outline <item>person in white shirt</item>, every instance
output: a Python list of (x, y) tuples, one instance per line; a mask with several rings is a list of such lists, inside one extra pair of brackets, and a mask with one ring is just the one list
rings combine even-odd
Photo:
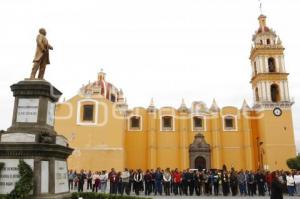
[(143, 174), (141, 169), (139, 169), (135, 172), (134, 177), (134, 188), (136, 195), (139, 195), (139, 193), (143, 188)]
[(287, 183), (287, 187), (289, 196), (293, 196), (294, 194), (294, 188), (295, 182), (293, 177), (291, 173), (289, 173), (291, 172), (287, 173), (287, 178), (286, 176)]
[(100, 176), (100, 188), (102, 193), (105, 193), (106, 191), (108, 177), (108, 173), (107, 175), (106, 171), (102, 171), (101, 175)]
[(171, 176), (170, 170), (168, 167), (163, 174), (163, 178), (165, 185), (165, 193), (168, 197), (170, 194), (170, 189), (172, 177)]
[(296, 195), (300, 196), (300, 171), (298, 171), (294, 176), (295, 185), (296, 191)]
[(121, 174), (122, 184), (121, 195), (123, 195), (125, 189), (126, 194), (128, 195), (130, 194), (129, 183), (130, 173), (128, 169), (126, 167), (125, 169)]
[(92, 192), (98, 192), (98, 188), (100, 187), (100, 176), (98, 172), (95, 172), (92, 176), (92, 186), (93, 184)]

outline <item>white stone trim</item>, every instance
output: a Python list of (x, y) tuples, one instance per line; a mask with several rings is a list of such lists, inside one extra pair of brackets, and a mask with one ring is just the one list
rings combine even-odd
[(264, 59), (264, 72), (263, 70), (264, 73), (269, 71), (268, 61), (268, 57), (265, 56)]
[(283, 81), (285, 82), (284, 86), (285, 84), (286, 99), (288, 101), (290, 101), (289, 90), (288, 85), (288, 81)]
[(275, 59), (275, 66), (276, 72), (280, 72), (280, 66), (279, 57), (277, 56), (272, 57)]
[[(205, 116), (201, 114), (192, 114), (191, 117), (191, 128), (193, 132), (199, 132), (199, 131), (203, 132), (207, 130), (206, 125), (206, 116)], [(193, 118), (195, 117), (201, 117), (203, 121), (203, 127), (201, 128), (194, 128), (194, 120)]]
[(270, 88), (271, 90), (271, 86), (270, 82), (267, 82), (267, 101), (271, 101), (271, 93)]
[(260, 85), (261, 83), (263, 97), (263, 101), (265, 101), (267, 97), (266, 95), (266, 91), (265, 82), (261, 82)]
[[(175, 130), (175, 119), (174, 115), (168, 114), (163, 114), (165, 115), (160, 115), (160, 131), (163, 132), (174, 132)], [(163, 125), (162, 118), (164, 117), (167, 116), (172, 117), (172, 128), (170, 129), (163, 129)]]
[(286, 72), (285, 64), (284, 55), (282, 55), (281, 57), (282, 61), (281, 65), (282, 64), (283, 73), (284, 72)]
[[(77, 117), (76, 121), (77, 125), (88, 126), (92, 126), (97, 125), (98, 119), (98, 114), (99, 102), (97, 100), (91, 99), (82, 99), (77, 102)], [(84, 102), (92, 102), (95, 106), (95, 114), (94, 118), (95, 116), (94, 122), (84, 122), (82, 121), (80, 115), (81, 117), (81, 110), (82, 106), (80, 105)]]
[[(222, 115), (222, 122), (223, 132), (230, 131), (238, 131), (238, 128), (237, 115), (229, 114), (225, 114), (227, 115)], [(234, 126), (235, 128), (230, 129), (226, 129), (225, 124), (225, 118), (228, 117), (233, 117), (234, 121)]]
[[(127, 126), (128, 131), (142, 131), (143, 129), (143, 120), (142, 116), (137, 114), (132, 114), (134, 115), (130, 115), (127, 120), (128, 123)], [(139, 128), (132, 128), (131, 125), (131, 118), (133, 117), (139, 117), (140, 119), (140, 123)]]
[(259, 69), (260, 67), (260, 72), (263, 73), (264, 71), (264, 62), (263, 58), (265, 57), (259, 56), (259, 62), (260, 60), (259, 64), (260, 62), (259, 66), (260, 65)]
[(36, 137), (35, 134), (27, 133), (21, 133), (17, 132), (15, 133), (7, 133), (0, 135), (1, 137), (1, 142), (5, 142), (9, 143), (13, 142), (20, 143), (31, 143), (35, 142)]
[(280, 101), (284, 101), (286, 99), (285, 94), (285, 89), (284, 88), (283, 81), (280, 81), (279, 84), (279, 90), (280, 88), (279, 92), (280, 96)]
[(258, 90), (260, 101), (263, 101), (264, 100), (263, 96), (262, 85), (261, 87), (261, 82), (258, 82), (257, 84)]

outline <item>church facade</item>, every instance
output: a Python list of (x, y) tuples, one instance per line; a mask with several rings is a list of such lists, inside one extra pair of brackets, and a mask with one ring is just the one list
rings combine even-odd
[(69, 158), (69, 169), (100, 170), (114, 168), (121, 170), (125, 168), (135, 169), (176, 168), (180, 169), (195, 168), (212, 168), (221, 169), (223, 165), (237, 169), (255, 170), (261, 168), (270, 170), (281, 169), (287, 169), (286, 160), (296, 155), (296, 151), (291, 109), (293, 102), (289, 95), (288, 78), (284, 60), (284, 48), (277, 34), (266, 25), (266, 17), (262, 15), (259, 18), (259, 27), (253, 36), (250, 57), (252, 72), (250, 81), (252, 86), (254, 104), (251, 108), (245, 100), (241, 108), (233, 107), (219, 107), (214, 99), (210, 107), (200, 101), (193, 102), (189, 108), (183, 101), (179, 108), (169, 107), (156, 108), (152, 99), (147, 108), (139, 107), (129, 109), (122, 91), (106, 81), (105, 73), (101, 71), (96, 81), (82, 86), (78, 94), (66, 101), (56, 105), (55, 129), (69, 140), (70, 147), (75, 149), (73, 153)]

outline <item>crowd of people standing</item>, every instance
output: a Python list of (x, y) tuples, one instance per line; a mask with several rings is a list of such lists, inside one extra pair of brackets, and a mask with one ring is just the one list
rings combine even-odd
[(110, 172), (105, 171), (97, 172), (86, 171), (82, 170), (78, 173), (75, 171), (69, 171), (69, 186), (71, 190), (77, 189), (81, 193), (86, 185), (86, 190), (95, 192), (99, 191), (105, 193), (109, 185), (109, 194), (131, 195), (133, 191), (137, 195), (143, 193), (146, 195), (164, 195), (168, 196), (172, 195), (214, 195), (235, 196), (239, 195), (243, 196), (257, 196), (271, 195), (271, 198), (281, 198), (283, 192), (287, 192), (291, 196), (297, 195), (300, 196), (300, 172), (289, 172), (277, 171), (271, 172), (258, 170), (257, 172), (247, 171), (236, 171), (232, 168), (229, 172), (227, 169), (219, 170), (201, 170), (189, 169), (181, 171), (177, 169), (173, 170), (168, 169), (162, 170), (158, 168), (155, 170), (148, 170), (144, 172), (140, 169), (136, 170), (126, 170), (117, 172), (112, 168)]

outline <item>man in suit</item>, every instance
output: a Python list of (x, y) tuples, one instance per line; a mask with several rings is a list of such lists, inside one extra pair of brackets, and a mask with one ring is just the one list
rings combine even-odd
[(34, 59), (33, 62), (32, 73), (31, 71), (30, 79), (35, 79), (36, 74), (39, 69), (38, 79), (44, 79), (44, 75), (47, 63), (48, 64), (50, 64), (49, 55), (49, 50), (53, 50), (53, 47), (49, 44), (47, 39), (46, 36), (47, 33), (45, 29), (44, 28), (40, 28), (42, 29), (39, 29), (39, 34), (36, 39), (37, 45), (37, 46)]

